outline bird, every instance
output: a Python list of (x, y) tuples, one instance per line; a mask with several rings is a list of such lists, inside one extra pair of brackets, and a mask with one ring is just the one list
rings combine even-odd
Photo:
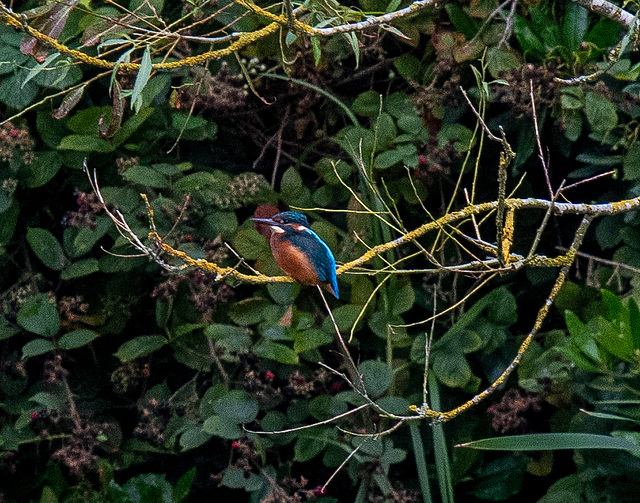
[(336, 275), (336, 267), (334, 255), (329, 247), (310, 227), (306, 216), (300, 213), (291, 211), (286, 211), (277, 214), (270, 218), (251, 218), (258, 224), (264, 224), (269, 226), (270, 232), (269, 242), (274, 259), (282, 270), (301, 284), (321, 286), (338, 299), (339, 293)]

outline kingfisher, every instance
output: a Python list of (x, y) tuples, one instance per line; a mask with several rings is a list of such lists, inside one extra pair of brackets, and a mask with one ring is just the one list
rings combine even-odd
[(270, 230), (270, 245), (275, 261), (282, 270), (300, 283), (307, 285), (319, 285), (339, 299), (339, 294), (336, 275), (336, 267), (334, 255), (327, 244), (311, 229), (305, 215), (290, 210), (276, 214), (271, 218), (251, 218), (256, 223), (268, 225)]

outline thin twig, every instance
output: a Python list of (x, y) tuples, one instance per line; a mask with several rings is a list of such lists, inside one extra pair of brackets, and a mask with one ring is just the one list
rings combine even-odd
[(540, 138), (539, 131), (533, 88), (533, 83), (532, 79), (529, 80), (530, 88), (530, 97), (533, 117), (534, 125), (534, 130), (538, 151), (538, 156), (540, 160), (543, 170), (548, 191), (549, 191), (549, 196), (552, 197), (554, 193), (551, 184), (547, 164), (545, 160)]

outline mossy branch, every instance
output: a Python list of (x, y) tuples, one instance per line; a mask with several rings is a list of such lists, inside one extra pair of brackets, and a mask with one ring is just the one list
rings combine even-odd
[[(267, 26), (256, 30), (233, 34), (235, 39), (226, 47), (168, 62), (160, 62), (152, 64), (152, 70), (171, 70), (199, 65), (213, 59), (221, 59), (247, 46), (257, 42), (285, 27), (292, 25), (298, 32), (313, 36), (329, 37), (333, 35), (360, 31), (374, 27), (381, 26), (416, 13), (428, 7), (437, 5), (435, 0), (417, 0), (407, 7), (393, 12), (378, 16), (372, 16), (361, 22), (349, 23), (323, 28), (315, 28), (296, 19), (289, 20), (287, 16), (274, 14), (265, 9), (245, 0), (233, 0), (239, 5), (251, 12), (271, 21)], [(37, 40), (74, 59), (85, 64), (101, 68), (113, 69), (117, 67), (118, 72), (139, 71), (141, 64), (136, 62), (120, 63), (89, 55), (79, 50), (71, 48), (28, 24), (19, 14), (14, 12), (2, 2), (0, 2), (0, 22), (24, 32)], [(177, 31), (159, 30), (155, 32), (145, 28), (144, 33), (152, 32), (153, 38), (168, 40), (185, 38)]]
[[(155, 229), (153, 210), (148, 203), (146, 195), (140, 195), (145, 200), (150, 224), (150, 231), (147, 237), (148, 244), (135, 234), (120, 211), (111, 211), (102, 195), (95, 174), (89, 177), (92, 187), (107, 214), (114, 223), (119, 232), (140, 254), (148, 257), (164, 269), (171, 272), (182, 272), (193, 269), (214, 275), (216, 281), (221, 281), (231, 278), (249, 284), (290, 283), (295, 281), (287, 276), (269, 276), (258, 273), (244, 273), (233, 267), (227, 267), (201, 259), (196, 259), (166, 243)], [(473, 217), (496, 210), (500, 204), (499, 200), (485, 203), (469, 205), (457, 211), (453, 211), (434, 221), (429, 222), (390, 241), (373, 247), (359, 257), (338, 267), (336, 271), (338, 276), (365, 264), (377, 256), (386, 252), (411, 243), (429, 233)], [(591, 218), (616, 215), (640, 208), (640, 197), (606, 204), (562, 203), (536, 198), (512, 198), (504, 200), (504, 206), (508, 212), (515, 212), (526, 209), (536, 209), (548, 211), (557, 216), (568, 215), (581, 215)], [(467, 263), (450, 266), (444, 269), (469, 272), (475, 271), (485, 274), (500, 272), (516, 271), (525, 266), (551, 268), (568, 266), (572, 264), (576, 253), (570, 249), (567, 253), (553, 257), (538, 254), (528, 257), (513, 253), (508, 254), (507, 265), (501, 266), (496, 246), (489, 246), (484, 251), (493, 249), (496, 256)], [(443, 268), (417, 269), (395, 270), (395, 274), (429, 273), (440, 274)], [(85, 170), (89, 173), (85, 164)]]

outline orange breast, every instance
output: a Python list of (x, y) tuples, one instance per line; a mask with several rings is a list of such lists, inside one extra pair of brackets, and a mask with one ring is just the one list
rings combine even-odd
[(305, 253), (300, 249), (294, 246), (289, 242), (281, 239), (282, 235), (274, 233), (271, 238), (271, 246), (274, 258), (279, 267), (286, 273), (301, 283), (309, 285), (315, 285), (319, 283), (318, 275), (314, 266)]

